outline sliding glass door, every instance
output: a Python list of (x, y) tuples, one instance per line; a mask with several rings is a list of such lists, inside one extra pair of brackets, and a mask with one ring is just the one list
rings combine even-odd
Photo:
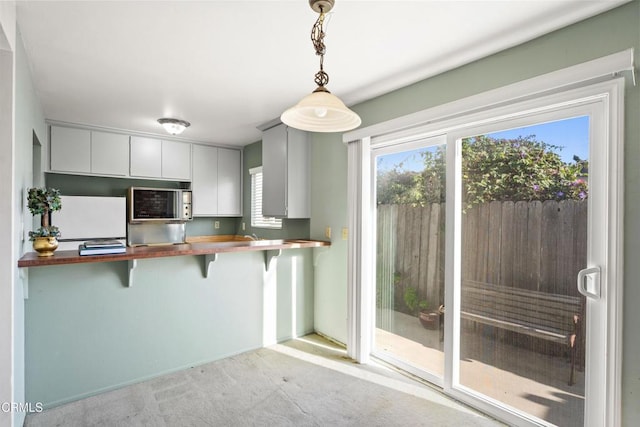
[(375, 160), (376, 182), (376, 305), (375, 354), (419, 376), (441, 384), (444, 373), (443, 341), (444, 337), (444, 318), (442, 309), (444, 302), (444, 266), (446, 171), (446, 147), (443, 137), (423, 140), (403, 145), (400, 150), (394, 147), (376, 151)]
[(459, 326), (459, 354), (455, 361), (460, 387), (499, 406), (508, 407), (539, 420), (562, 426), (582, 426), (584, 422), (585, 385), (585, 297), (578, 292), (576, 281), (579, 272), (587, 266), (588, 208), (590, 194), (589, 115), (466, 137), (459, 142), (461, 148), (460, 277), (460, 308), (456, 315)]
[(608, 268), (607, 247), (610, 236), (609, 187), (611, 176), (605, 103), (597, 98), (540, 109), (451, 130), (443, 136), (411, 138), (405, 131), (397, 141), (387, 138), (384, 144), (372, 144), (371, 155), (375, 196), (375, 297), (373, 355), (444, 388), (446, 392), (515, 425), (545, 425), (578, 426), (604, 422), (605, 390), (597, 385), (606, 382), (607, 310), (606, 279), (600, 274)]

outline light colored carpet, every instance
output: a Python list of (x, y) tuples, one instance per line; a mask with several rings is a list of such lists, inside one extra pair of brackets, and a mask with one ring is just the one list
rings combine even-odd
[(383, 367), (375, 365), (358, 365), (347, 359), (344, 350), (316, 335), (312, 335), (278, 345), (253, 351), (102, 394), (28, 416), (24, 426), (190, 426), (466, 426), (496, 426), (501, 424), (445, 397), (438, 392)]

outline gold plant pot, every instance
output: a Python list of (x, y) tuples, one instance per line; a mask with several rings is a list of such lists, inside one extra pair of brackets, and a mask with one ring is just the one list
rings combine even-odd
[(36, 237), (33, 243), (33, 249), (37, 252), (39, 257), (48, 257), (53, 255), (55, 250), (58, 248), (58, 242), (56, 237)]

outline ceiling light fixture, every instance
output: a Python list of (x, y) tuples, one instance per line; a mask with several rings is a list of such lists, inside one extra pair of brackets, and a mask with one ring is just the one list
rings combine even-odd
[(186, 128), (190, 126), (189, 122), (183, 120), (171, 118), (162, 118), (157, 120), (164, 128), (169, 134), (174, 135), (178, 135), (182, 133)]
[(323, 68), (323, 62), (326, 49), (323, 40), (325, 36), (323, 26), (325, 14), (333, 8), (335, 0), (309, 0), (310, 7), (320, 14), (312, 29), (311, 37), (316, 53), (320, 58), (320, 70), (316, 73), (314, 82), (319, 86), (312, 93), (304, 97), (299, 103), (285, 111), (281, 116), (281, 121), (287, 125), (301, 130), (315, 132), (338, 132), (347, 131), (358, 127), (361, 123), (360, 117), (346, 106), (339, 98), (329, 92), (326, 88), (330, 78)]

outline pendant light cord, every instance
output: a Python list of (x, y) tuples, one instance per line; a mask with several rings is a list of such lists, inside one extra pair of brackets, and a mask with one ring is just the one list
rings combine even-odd
[(320, 8), (320, 13), (319, 17), (312, 28), (311, 35), (311, 40), (315, 49), (316, 55), (320, 56), (320, 70), (315, 75), (314, 81), (318, 86), (323, 88), (329, 83), (329, 75), (324, 71), (323, 66), (324, 56), (326, 49), (324, 42), (325, 33), (323, 28), (325, 15), (321, 6)]

